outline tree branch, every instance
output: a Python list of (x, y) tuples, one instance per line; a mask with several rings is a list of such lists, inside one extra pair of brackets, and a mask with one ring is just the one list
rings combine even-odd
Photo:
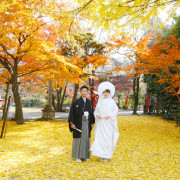
[(69, 33), (70, 35), (71, 27), (74, 21), (76, 16), (83, 10), (92, 2), (95, 0), (89, 0), (85, 5), (79, 8), (77, 9), (79, 9), (75, 15), (69, 27)]
[[(160, 0), (156, 0), (152, 2), (151, 1), (148, 5), (148, 2), (145, 6), (144, 4), (135, 6), (129, 6), (119, 5), (119, 7), (133, 8), (135, 8), (140, 7), (138, 8), (147, 7), (145, 8), (149, 7), (153, 7), (149, 5), (151, 5), (156, 3)], [(156, 5), (158, 6), (162, 6), (168, 3), (170, 3), (178, 1), (179, 0), (170, 0), (170, 1), (159, 4)], [(126, 2), (129, 3), (134, 1), (128, 1), (130, 2)]]
[(25, 53), (18, 59), (19, 63), (27, 53), (32, 45), (31, 43), (29, 47), (26, 51), (22, 51)]
[(11, 80), (6, 77), (2, 75), (0, 75), (0, 77), (2, 77), (8, 80), (9, 81)]
[(7, 54), (8, 54), (14, 61), (15, 57), (9, 53), (3, 44), (0, 44), (0, 45), (6, 53)]
[[(0, 55), (0, 62), (4, 66), (4, 68), (6, 68), (9, 71), (10, 74), (12, 74), (11, 68), (8, 65), (11, 65), (12, 68), (12, 64), (7, 59)], [(2, 59), (4, 59), (2, 60)], [(3, 60), (5, 60), (3, 61)]]
[(22, 76), (30, 74), (34, 72), (44, 70), (50, 68), (48, 67), (47, 67), (43, 69), (43, 68), (46, 64), (42, 66), (41, 67), (31, 71), (24, 73), (18, 75), (18, 77), (22, 77)]

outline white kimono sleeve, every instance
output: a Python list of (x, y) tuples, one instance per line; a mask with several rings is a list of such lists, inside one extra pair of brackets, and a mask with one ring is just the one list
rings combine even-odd
[(98, 103), (95, 109), (94, 114), (95, 120), (100, 113), (99, 112), (99, 103)]
[(112, 107), (111, 112), (107, 115), (111, 117), (113, 125), (114, 130), (113, 131), (113, 143), (112, 141), (113, 145), (113, 152), (115, 149), (116, 145), (119, 135), (118, 125), (117, 120), (118, 111), (118, 107), (115, 102), (116, 101), (112, 100)]
[(114, 100), (111, 101), (112, 105), (112, 108), (110, 112), (109, 111), (108, 116), (110, 116), (112, 119), (117, 117), (118, 113), (118, 107), (115, 102)]

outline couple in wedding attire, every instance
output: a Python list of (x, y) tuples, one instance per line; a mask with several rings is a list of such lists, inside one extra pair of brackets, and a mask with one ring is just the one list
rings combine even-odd
[[(88, 94), (88, 86), (82, 86), (80, 90), (81, 97), (79, 99), (75, 100), (71, 107), (68, 120), (69, 122), (69, 129), (73, 134), (72, 157), (76, 159), (76, 161), (80, 162), (83, 160), (90, 161), (90, 151), (92, 151), (92, 156), (100, 157), (100, 161), (106, 161), (110, 160), (113, 156), (113, 152), (114, 152), (119, 135), (117, 120), (118, 107), (115, 102), (112, 98), (115, 92), (115, 86), (111, 83), (106, 81), (100, 84), (98, 88), (99, 99), (94, 112), (94, 110), (91, 101), (86, 98)], [(90, 143), (91, 131), (94, 126), (95, 123), (94, 136), (94, 142), (90, 148)]]

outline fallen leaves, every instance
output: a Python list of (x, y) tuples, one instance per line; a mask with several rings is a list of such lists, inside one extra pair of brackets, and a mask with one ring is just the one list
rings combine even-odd
[[(45, 179), (124, 179), (180, 179), (180, 134), (178, 129), (173, 123), (165, 122), (160, 117), (134, 116), (124, 116), (118, 118), (120, 136), (112, 160), (108, 162), (99, 162), (97, 157), (91, 157), (90, 162), (83, 161), (81, 164), (71, 158), (72, 135), (69, 131), (67, 122), (47, 121), (49, 122), (28, 122), (24, 125), (19, 126), (14, 122), (8, 121), (7, 128), (7, 133), (5, 139), (0, 139), (0, 179), (38, 179), (36, 180)], [(94, 138), (93, 132), (92, 134), (91, 143)], [(2, 124), (2, 121), (0, 121), (0, 128)]]

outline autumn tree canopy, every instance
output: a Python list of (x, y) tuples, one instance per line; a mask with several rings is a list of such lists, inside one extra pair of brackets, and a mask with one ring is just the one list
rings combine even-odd
[[(105, 51), (105, 44), (99, 43), (99, 42), (95, 40), (95, 38), (94, 34), (90, 33), (76, 33), (78, 34), (73, 34), (71, 41), (69, 39), (65, 38), (59, 40), (58, 42), (58, 46), (59, 50), (58, 52), (68, 58), (68, 62), (78, 67), (82, 70), (85, 70), (86, 72), (85, 76), (81, 76), (77, 77), (83, 80), (87, 80), (87, 77), (93, 76), (92, 70), (93, 71), (99, 67), (99, 66), (108, 64), (108, 58)], [(73, 101), (75, 100), (77, 96), (77, 92), (79, 87), (79, 82), (75, 84), (74, 92)]]
[(63, 11), (63, 4), (61, 5), (54, 3), (54, 1), (42, 2), (41, 0), (33, 1), (26, 1), (22, 0), (21, 2), (14, 0), (1, 2), (0, 17), (1, 24), (0, 25), (0, 66), (4, 68), (2, 72), (1, 77), (6, 79), (12, 83), (12, 89), (15, 101), (16, 107), (15, 118), (18, 124), (23, 124), (24, 122), (22, 113), (22, 109), (18, 89), (18, 82), (21, 77), (36, 71), (47, 69), (55, 65), (61, 69), (65, 73), (69, 73), (69, 69), (77, 68), (69, 63), (67, 63), (64, 57), (59, 55), (56, 53), (57, 49), (55, 46), (55, 42), (58, 32), (54, 30), (54, 28), (58, 29), (58, 26), (54, 27), (53, 22), (54, 14), (56, 14), (56, 11)]
[(105, 29), (113, 29), (119, 27), (123, 27), (127, 26), (135, 28), (146, 24), (146, 25), (150, 25), (150, 19), (151, 17), (155, 17), (159, 14), (161, 10), (163, 10), (168, 6), (172, 7), (170, 8), (169, 8), (167, 13), (168, 13), (170, 17), (172, 17), (180, 2), (179, 0), (124, 0), (116, 0), (118, 1), (110, 0), (105, 1), (101, 0), (75, 0), (79, 3), (76, 9), (74, 9), (74, 19), (77, 19), (82, 16), (88, 18), (86, 19), (90, 19), (92, 23), (98, 27), (101, 26), (105, 27)]
[(113, 69), (113, 70), (120, 71), (125, 71), (128, 77), (132, 77), (133, 79), (133, 95), (134, 99), (133, 114), (137, 114), (137, 110), (139, 93), (139, 88), (140, 83), (139, 82), (141, 73), (139, 73), (140, 69), (137, 66), (138, 63), (142, 62), (142, 56), (145, 52), (146, 53), (150, 40), (150, 34), (144, 37), (143, 35), (140, 40), (136, 40), (135, 38), (126, 36), (127, 35), (121, 34), (117, 37), (113, 37), (115, 36), (110, 37), (110, 42), (106, 43), (107, 44), (109, 48), (109, 52), (114, 53), (112, 52), (117, 52), (121, 49), (123, 48), (123, 54), (122, 54), (127, 61), (131, 60), (130, 61), (129, 65), (128, 65), (124, 67), (118, 67)]
[(171, 94), (176, 95), (178, 99), (180, 99), (179, 95), (177, 93), (177, 88), (179, 87), (180, 83), (180, 52), (179, 54), (180, 40), (176, 39), (175, 35), (170, 36), (168, 40), (167, 41), (162, 37), (158, 35), (156, 36), (157, 43), (154, 44), (152, 48), (150, 48), (149, 43), (150, 45), (150, 40), (153, 36), (149, 35), (136, 42), (133, 39), (133, 38), (122, 36), (119, 38), (112, 37), (111, 39), (114, 43), (108, 43), (108, 44), (112, 49), (119, 48), (123, 47), (124, 46), (128, 47), (130, 49), (126, 52), (126, 56), (129, 58), (133, 58), (134, 56), (134, 62), (124, 68), (119, 67), (119, 68), (114, 69), (118, 71), (121, 70), (125, 70), (128, 74), (130, 76), (138, 76), (142, 74), (153, 74), (160, 79), (157, 81), (162, 84), (166, 84), (168, 85), (166, 89), (163, 89), (169, 91)]
[(158, 42), (150, 49), (144, 54), (142, 56), (143, 61), (139, 63), (135, 66), (141, 70), (139, 71), (145, 74), (153, 74), (160, 79), (157, 81), (161, 84), (166, 84), (168, 85), (166, 89), (163, 89), (168, 91), (173, 95), (177, 96), (178, 100), (180, 100), (180, 96), (177, 93), (177, 89), (180, 85), (180, 52), (179, 54), (180, 46), (180, 40), (176, 39), (175, 35), (171, 35), (173, 36), (170, 36), (169, 40), (165, 41), (163, 37), (159, 36), (157, 38)]

